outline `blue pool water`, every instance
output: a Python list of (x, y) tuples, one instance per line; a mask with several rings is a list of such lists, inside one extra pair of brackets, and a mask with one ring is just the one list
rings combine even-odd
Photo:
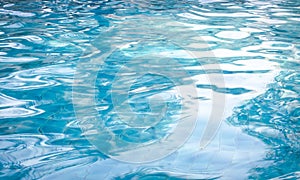
[(296, 0), (274, 0), (270, 1), (256, 0), (186, 0), (182, 1), (168, 0), (131, 0), (101, 1), (67, 0), (23, 1), (5, 0), (0, 2), (0, 179), (272, 179), (300, 179), (300, 32), (300, 2)]

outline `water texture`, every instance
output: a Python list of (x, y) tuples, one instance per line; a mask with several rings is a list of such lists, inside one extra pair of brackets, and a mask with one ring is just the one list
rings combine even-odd
[[(300, 179), (300, 173), (300, 73), (300, 43), (300, 2), (296, 0), (279, 1), (245, 0), (234, 1), (226, 0), (143, 1), (143, 0), (117, 1), (51, 0), (39, 1), (27, 0), (21, 1), (5, 0), (0, 2), (0, 179), (155, 179)], [(148, 163), (134, 164), (121, 162), (110, 157), (109, 150), (100, 151), (98, 147), (106, 147), (94, 139), (104, 126), (115, 134), (125, 144), (116, 144), (118, 152), (136, 148), (159, 140), (172, 133), (176, 125), (182, 117), (188, 117), (191, 110), (198, 108), (197, 121), (184, 144), (162, 159)], [(201, 149), (199, 144), (211, 117), (218, 109), (222, 110), (221, 123), (206, 147)], [(169, 66), (168, 77), (157, 73), (160, 64), (155, 64), (155, 58), (133, 59), (151, 52), (158, 57), (175, 59), (178, 66)], [(188, 92), (193, 83), (198, 94), (186, 103), (176, 88), (183, 88), (182, 92)], [(128, 109), (124, 109), (122, 90), (128, 88)], [(209, 80), (211, 76), (221, 76), (224, 84)], [(213, 93), (225, 99), (214, 104)], [(95, 114), (100, 118), (94, 121), (84, 120)], [(186, 51), (201, 55), (201, 58), (190, 57)], [(149, 72), (145, 75), (137, 77), (135, 72)], [(125, 122), (117, 118), (116, 113), (124, 112), (121, 116)], [(93, 129), (96, 121), (98, 131), (88, 131)], [(85, 100), (95, 99), (95, 104)], [(146, 120), (141, 122), (137, 121), (133, 118)], [(110, 138), (106, 142), (113, 142)]]

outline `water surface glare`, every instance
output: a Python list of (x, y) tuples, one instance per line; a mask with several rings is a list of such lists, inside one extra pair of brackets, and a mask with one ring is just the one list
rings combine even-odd
[(129, 0), (89, 0), (65, 0), (25, 1), (1, 0), (0, 5), (0, 179), (272, 179), (300, 179), (300, 77), (300, 0), (274, 0), (270, 1), (256, 0), (166, 0)]

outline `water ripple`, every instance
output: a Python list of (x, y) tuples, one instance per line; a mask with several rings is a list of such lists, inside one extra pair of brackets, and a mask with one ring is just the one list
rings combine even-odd
[(26, 117), (35, 116), (40, 114), (44, 112), (43, 110), (36, 108), (36, 106), (33, 100), (22, 100), (16, 99), (0, 93), (0, 103), (1, 101), (0, 110), (0, 119), (11, 118)]
[[(18, 11), (8, 10), (4, 9), (0, 9), (0, 14), (4, 14), (6, 15), (8, 14), (13, 16), (26, 17), (31, 17), (36, 15), (33, 13)], [(6, 7), (8, 7), (7, 5)]]
[[(70, 1), (17, 1), (5, 0), (0, 2), (0, 172), (0, 179), (97, 179), (101, 178), (120, 179), (138, 178), (203, 179), (241, 179), (299, 178), (299, 142), (300, 93), (299, 61), (300, 53), (299, 36), (300, 22), (299, 8), (300, 4), (298, 0), (282, 1), (278, 0), (270, 1), (197, 0), (169, 1), (157, 0), (145, 1), (141, 0), (91, 1), (78, 0)], [(135, 80), (133, 74), (119, 72), (124, 81), (112, 91), (112, 82), (121, 65), (129, 63), (129, 69), (138, 65), (129, 61), (134, 55), (146, 55), (149, 51), (149, 46), (154, 47), (155, 43), (140, 43), (141, 39), (159, 43), (164, 46), (150, 49), (157, 55), (176, 59), (188, 73), (190, 77), (174, 73), (174, 77), (180, 79), (192, 78), (197, 86), (198, 97), (192, 97), (199, 100), (199, 110), (198, 123), (188, 142), (180, 149), (165, 159), (151, 164), (131, 165), (117, 162), (103, 155), (85, 139), (85, 135), (96, 134), (92, 131), (82, 132), (76, 119), (72, 102), (73, 75), (79, 62), (94, 62), (83, 64), (80, 81), (82, 85), (75, 88), (80, 89), (81, 103), (87, 106), (80, 111), (90, 118), (89, 109), (95, 108), (106, 124), (128, 141), (133, 141), (143, 142), (155, 137), (162, 137), (171, 131), (180, 110), (181, 97), (173, 90), (177, 87), (166, 79), (150, 74)], [(144, 115), (158, 115), (148, 109), (160, 110), (164, 108), (157, 95), (164, 98), (168, 108), (172, 107), (168, 115), (173, 121), (164, 123), (158, 131), (131, 129), (117, 120), (110, 97), (111, 93), (117, 93), (130, 83), (132, 84), (128, 93), (130, 107), (136, 112), (145, 111)], [(210, 112), (212, 104), (212, 92), (226, 95), (226, 106), (223, 119), (228, 119), (221, 126), (218, 133), (207, 149), (199, 150), (198, 144)], [(119, 53), (99, 65), (97, 60), (103, 59), (102, 55), (122, 46)], [(209, 81), (208, 75), (222, 75), (225, 82), (224, 87)], [(202, 57), (197, 60), (187, 54), (185, 50), (168, 46), (174, 39), (182, 48)], [(95, 88), (88, 87), (88, 77), (98, 74)], [(97, 90), (96, 106), (84, 98), (92, 95)], [(149, 62), (140, 61), (140, 66), (147, 69)], [(186, 80), (184, 85), (189, 85), (192, 81)], [(221, 68), (216, 70), (216, 61)]]
[[(51, 86), (58, 86), (61, 84), (61, 80), (65, 83), (67, 83), (71, 81), (66, 79), (66, 76), (70, 76), (70, 80), (71, 78), (72, 80), (73, 70), (67, 67), (68, 68), (64, 68), (60, 67), (58, 70), (56, 67), (47, 67), (45, 68), (39, 68), (37, 69), (20, 71), (15, 73), (10, 74), (10, 75), (3, 78), (0, 78), (0, 84), (3, 89), (18, 90), (22, 89), (27, 90), (38, 89)], [(64, 79), (60, 79), (60, 77), (64, 77)]]

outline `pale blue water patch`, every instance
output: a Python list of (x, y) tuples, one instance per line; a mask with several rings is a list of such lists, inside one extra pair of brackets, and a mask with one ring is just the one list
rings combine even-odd
[[(0, 179), (131, 179), (135, 178), (142, 179), (264, 179), (269, 178), (298, 179), (300, 171), (299, 145), (300, 89), (299, 65), (300, 49), (300, 5), (297, 0), (277, 1), (232, 1), (228, 0), (178, 1), (143, 1), (139, 0), (125, 1), (70, 1), (8, 1), (0, 1)], [(111, 95), (111, 86), (118, 71), (125, 64), (130, 62), (130, 57), (150, 51), (165, 57), (173, 57), (186, 71), (197, 87), (199, 109), (197, 125), (187, 142), (175, 152), (160, 160), (145, 164), (130, 164), (117, 161), (102, 153), (85, 138), (88, 134), (81, 129), (75, 115), (72, 98), (74, 74), (79, 63), (90, 62), (94, 59), (100, 60), (103, 54), (107, 53), (118, 47), (122, 48), (100, 64), (87, 63), (82, 72), (82, 81), (86, 81), (89, 75), (94, 73), (97, 78), (95, 88), (82, 86), (77, 88), (83, 97), (90, 94), (89, 88), (96, 91), (96, 107), (91, 103), (85, 108), (95, 108), (106, 125), (127, 142), (139, 144), (150, 143), (171, 133), (184, 106), (170, 78), (151, 73), (132, 82), (129, 94), (130, 108), (142, 117), (146, 114), (151, 116), (155, 109), (163, 109), (164, 105), (161, 100), (167, 101), (165, 121), (151, 126), (147, 131), (139, 129), (131, 129), (116, 120)], [(200, 149), (199, 144), (213, 107), (212, 91), (221, 94), (226, 97), (223, 121), (213, 139), (205, 149)], [(224, 87), (211, 82), (206, 74), (220, 74), (224, 79)], [(198, 60), (187, 55), (182, 48), (195, 53), (201, 53), (202, 57)], [(142, 41), (160, 43), (160, 48), (145, 46)], [(146, 66), (152, 63), (142, 62), (127, 67), (134, 69), (138, 66)], [(180, 44), (181, 48), (169, 44), (172, 40)], [(149, 101), (148, 98), (157, 95), (157, 101)], [(187, 79), (175, 73), (173, 77), (180, 79)], [(179, 32), (174, 39), (166, 34), (173, 34)], [(220, 69), (212, 65), (218, 61)], [(126, 80), (117, 87), (125, 87)], [(89, 118), (88, 110), (82, 109)], [(125, 77), (128, 74), (117, 74)]]

